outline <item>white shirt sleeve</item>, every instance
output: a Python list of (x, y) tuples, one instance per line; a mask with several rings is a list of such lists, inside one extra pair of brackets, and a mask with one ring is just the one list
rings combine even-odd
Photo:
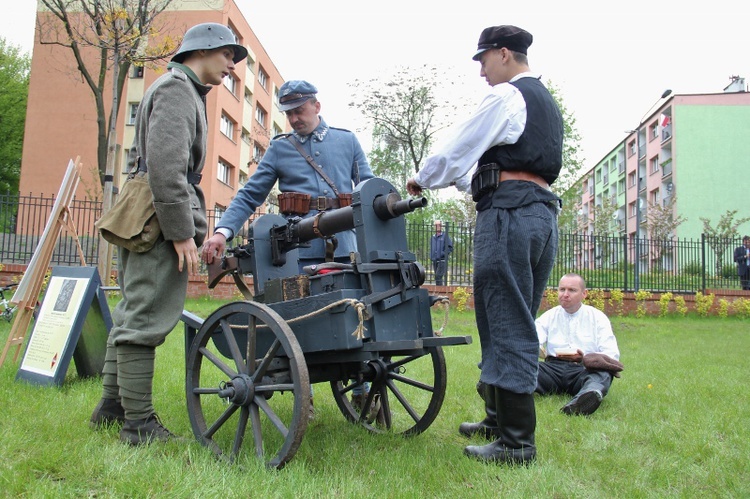
[(427, 158), (423, 166), (414, 178), (420, 186), (431, 189), (443, 188), (454, 184), (459, 190), (466, 191), (470, 189), (471, 176), (469, 174), (483, 153), (493, 146), (516, 143), (524, 130), (527, 116), (525, 102), (519, 90), (509, 83), (495, 85), (482, 102), (476, 112), (467, 120), (453, 128), (446, 140), (437, 149), (437, 153)]

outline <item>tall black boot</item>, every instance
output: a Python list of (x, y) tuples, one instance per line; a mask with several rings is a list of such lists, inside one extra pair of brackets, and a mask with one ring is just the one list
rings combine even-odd
[(535, 440), (534, 435), (536, 424), (535, 406), (533, 394), (518, 394), (494, 387), (496, 403), (496, 408), (500, 430), (500, 437), (492, 443), (482, 446), (467, 446), (463, 452), (468, 456), (482, 460), (495, 462), (499, 464), (518, 464), (525, 465), (535, 460), (536, 454)]
[(495, 391), (493, 386), (482, 384), (483, 392), (481, 395), (485, 402), (486, 417), (482, 421), (475, 423), (464, 422), (459, 425), (459, 433), (467, 437), (477, 434), (488, 440), (494, 440), (501, 437), (499, 426), (498, 426)]

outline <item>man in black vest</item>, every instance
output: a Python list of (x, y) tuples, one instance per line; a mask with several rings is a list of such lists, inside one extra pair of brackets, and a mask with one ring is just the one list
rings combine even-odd
[[(482, 353), (480, 382), (485, 386), (485, 419), (478, 423), (464, 423), (458, 430), (465, 435), (480, 434), (493, 441), (487, 445), (465, 447), (464, 454), (500, 464), (528, 464), (536, 458), (535, 435), (536, 420), (533, 394), (536, 386), (539, 348), (535, 319), (555, 259), (557, 248), (557, 215), (561, 201), (548, 188), (557, 179), (562, 165), (563, 120), (556, 102), (541, 82), (539, 75), (530, 72), (526, 53), (533, 36), (521, 28), (506, 25), (486, 28), (480, 35), (477, 53), (472, 57), (481, 63), (480, 73), (492, 88), (472, 117), (457, 127), (451, 139), (427, 160), (416, 176), (407, 182), (408, 193), (418, 196), (424, 188), (436, 189), (454, 185), (461, 190), (471, 190), (478, 211), (474, 244), (474, 291), (476, 318)], [(468, 175), (476, 163), (477, 167), (473, 177)]]

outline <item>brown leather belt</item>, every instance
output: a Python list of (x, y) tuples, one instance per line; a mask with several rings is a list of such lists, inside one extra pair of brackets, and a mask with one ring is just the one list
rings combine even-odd
[(509, 180), (515, 180), (530, 181), (535, 183), (546, 190), (550, 190), (549, 184), (539, 175), (530, 172), (522, 171), (500, 171), (500, 183)]
[(338, 198), (317, 197), (313, 197), (310, 201), (310, 210), (325, 211), (331, 209), (338, 209), (340, 206), (340, 202)]

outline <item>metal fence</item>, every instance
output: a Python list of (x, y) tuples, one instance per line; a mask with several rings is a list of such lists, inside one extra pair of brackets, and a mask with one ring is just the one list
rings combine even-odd
[[(549, 283), (557, 283), (560, 277), (568, 272), (577, 272), (586, 279), (588, 287), (605, 289), (664, 291), (691, 293), (708, 289), (739, 289), (740, 285), (733, 259), (733, 250), (741, 244), (741, 238), (720, 240), (703, 235), (698, 239), (655, 240), (642, 238), (638, 240), (619, 235), (601, 236), (561, 233), (556, 264)], [(0, 195), (0, 264), (15, 263), (24, 264), (29, 262), (54, 206), (55, 197), (6, 195)], [(454, 249), (448, 260), (447, 284), (454, 286), (471, 286), (473, 277), (473, 225), (446, 223), (442, 229), (452, 238)], [(73, 200), (68, 215), (74, 226), (88, 265), (97, 265), (98, 241), (93, 222), (101, 215), (101, 202)], [(428, 283), (434, 283), (432, 264), (429, 259), (431, 237), (434, 229), (431, 222), (407, 220), (406, 226), (409, 249), (426, 268)], [(56, 245), (51, 264), (57, 265), (80, 265), (80, 261), (74, 238), (64, 230)], [(208, 211), (209, 234), (223, 212)], [(239, 244), (247, 232), (246, 224), (235, 241)], [(252, 217), (248, 224), (263, 213), (259, 212)]]

